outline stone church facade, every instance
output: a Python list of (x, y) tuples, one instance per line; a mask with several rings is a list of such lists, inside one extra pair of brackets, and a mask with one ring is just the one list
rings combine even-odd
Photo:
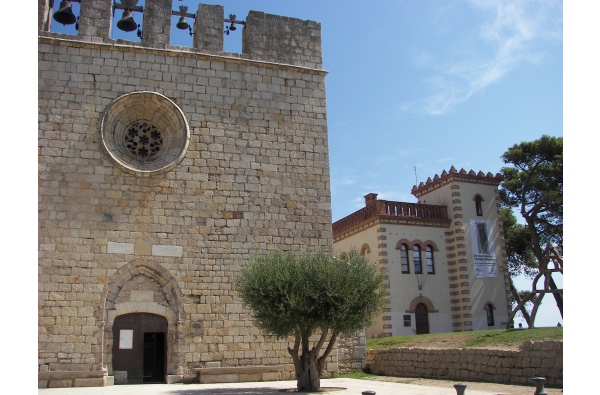
[(366, 207), (334, 223), (333, 228), (335, 254), (342, 255), (354, 248), (378, 265), (385, 274), (388, 292), (385, 309), (372, 327), (366, 330), (367, 339), (373, 338), (419, 334), (506, 328), (510, 309), (510, 284), (503, 235), (498, 188), (502, 177), (489, 173), (452, 169), (413, 187), (412, 194), (418, 198), (418, 204), (381, 200), (373, 193), (365, 196)]
[[(52, 33), (52, 0), (40, 0), (38, 49), (39, 155), (39, 231), (38, 287), (39, 309), (38, 377), (40, 387), (101, 386), (116, 383), (159, 382), (175, 383), (201, 377), (205, 382), (293, 379), (293, 364), (286, 350), (288, 343), (264, 336), (254, 325), (235, 292), (235, 278), (252, 254), (274, 250), (333, 250), (325, 86), (326, 73), (322, 68), (320, 23), (251, 11), (244, 22), (242, 54), (223, 52), (224, 11), (222, 6), (200, 4), (195, 12), (193, 47), (187, 48), (170, 44), (171, 16), (177, 1), (145, 0), (141, 42), (111, 39), (111, 20), (122, 15), (111, 0), (81, 1), (77, 35)], [(338, 373), (338, 356), (334, 351), (327, 368), (328, 375)]]

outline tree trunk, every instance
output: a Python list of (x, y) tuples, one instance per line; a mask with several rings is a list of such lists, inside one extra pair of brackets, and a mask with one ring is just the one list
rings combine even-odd
[[(310, 346), (310, 332), (305, 332), (297, 331), (293, 348), (288, 347), (288, 351), (292, 357), (294, 364), (297, 383), (297, 389), (300, 391), (320, 391), (320, 378), (326, 363), (326, 361), (334, 346), (337, 336), (337, 332), (333, 330), (328, 344), (322, 356), (319, 358), (319, 353), (326, 341), (329, 330), (323, 330), (320, 338), (316, 345), (311, 349)], [(302, 352), (300, 353), (300, 347)]]
[[(563, 315), (563, 302), (562, 293), (560, 292), (553, 292), (552, 295), (553, 295), (560, 313), (562, 319)], [(558, 289), (556, 284), (554, 280), (550, 274), (549, 288), (555, 291)]]
[[(532, 237), (532, 251), (542, 269), (547, 269), (548, 264), (551, 259), (550, 255), (546, 253), (548, 251), (547, 246), (545, 251), (542, 249), (540, 237), (537, 232), (536, 224), (534, 220), (538, 217), (529, 213), (523, 201), (521, 204), (521, 215), (526, 221), (530, 233)], [(562, 318), (563, 316), (563, 300), (561, 292), (554, 292), (552, 293)], [(557, 286), (550, 273), (549, 289), (553, 290), (557, 290)]]
[[(518, 291), (515, 286), (513, 282), (512, 278), (510, 278), (510, 286), (511, 292), (528, 326), (531, 327), (531, 319), (530, 315), (520, 297)], [(517, 311), (514, 311), (509, 318), (511, 318), (507, 324), (509, 326), (513, 321)]]
[(317, 360), (316, 356), (312, 352), (304, 359), (303, 368), (299, 375), (296, 371), (297, 379), (297, 389), (300, 391), (316, 391), (320, 390), (320, 377), (317, 365)]

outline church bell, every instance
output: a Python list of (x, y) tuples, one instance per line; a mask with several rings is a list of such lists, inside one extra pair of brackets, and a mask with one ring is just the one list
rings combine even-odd
[(64, 25), (70, 25), (76, 22), (77, 19), (72, 10), (72, 6), (70, 1), (66, 0), (67, 1), (61, 1), (59, 8), (53, 15), (54, 20)]
[(128, 9), (126, 9), (123, 13), (123, 15), (121, 19), (117, 22), (117, 27), (121, 30), (127, 32), (133, 31), (137, 29), (138, 26), (134, 20), (132, 11)]
[(184, 16), (181, 16), (177, 24), (176, 25), (177, 28), (181, 30), (184, 30), (189, 28), (189, 25), (186, 20)]

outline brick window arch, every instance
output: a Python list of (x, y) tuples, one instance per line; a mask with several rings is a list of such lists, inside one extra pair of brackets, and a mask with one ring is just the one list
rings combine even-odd
[(436, 243), (431, 240), (427, 240), (421, 245), (424, 246), (431, 246), (433, 251), (439, 251), (439, 248), (438, 248)]
[(369, 246), (366, 242), (365, 244), (363, 244), (360, 251), (360, 255), (364, 256), (366, 254), (370, 253), (371, 251)]
[(427, 309), (428, 314), (429, 313), (435, 313), (439, 312), (435, 309), (434, 305), (430, 299), (424, 296), (419, 296), (414, 298), (411, 302), (407, 311), (407, 313), (414, 313), (417, 305), (421, 303), (424, 304)]

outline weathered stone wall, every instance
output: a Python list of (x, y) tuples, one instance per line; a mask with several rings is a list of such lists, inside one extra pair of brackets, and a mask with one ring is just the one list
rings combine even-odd
[[(161, 29), (145, 36), (159, 42), (137, 44), (108, 41), (107, 21), (86, 16), (89, 26), (82, 26), (82, 35), (71, 37), (41, 31), (38, 43), (39, 165), (39, 239), (38, 268), (39, 328), (38, 357), (40, 386), (99, 385), (110, 384), (113, 342), (112, 325), (116, 316), (142, 311), (167, 317), (167, 382), (174, 382), (204, 367), (282, 366), (276, 370), (279, 379), (293, 379), (293, 364), (286, 350), (289, 343), (268, 338), (254, 327), (235, 290), (235, 278), (252, 254), (275, 250), (332, 250), (331, 215), (324, 70), (298, 65), (283, 65), (264, 57), (258, 61), (167, 47), (168, 34)], [(163, 172), (134, 172), (114, 162), (103, 144), (101, 121), (116, 98), (139, 93), (144, 100), (153, 94), (161, 105), (140, 102), (139, 116), (148, 118), (171, 103), (182, 115), (177, 124), (190, 131), (165, 142), (165, 151), (170, 143), (185, 143), (184, 155)], [(144, 25), (163, 15), (166, 2), (160, 0), (161, 10), (150, 12), (153, 1), (147, 1)], [(82, 14), (95, 8), (109, 9), (112, 1), (82, 2)], [(337, 352), (333, 352), (327, 367), (328, 375), (337, 373)], [(132, 105), (114, 116), (116, 126), (122, 114), (135, 117), (137, 109)], [(174, 131), (162, 130), (166, 138)], [(169, 125), (163, 119), (156, 125)]]
[(339, 374), (344, 374), (364, 369), (366, 365), (366, 357), (367, 353), (366, 344), (366, 335), (364, 331), (362, 331), (351, 337), (340, 337), (337, 342), (338, 352), (338, 358)]
[(367, 368), (371, 373), (389, 376), (410, 377), (488, 382), (523, 385), (530, 384), (533, 377), (544, 377), (548, 386), (563, 387), (563, 341), (539, 342), (527, 342), (523, 343), (520, 351), (496, 350), (467, 348), (459, 349), (441, 349), (397, 348), (381, 350), (367, 350)]
[(320, 23), (281, 16), (274, 16), (261, 12), (251, 11), (248, 15), (243, 33), (243, 52), (255, 59), (273, 59), (278, 62), (288, 64), (302, 65), (313, 68), (322, 68), (321, 39), (321, 28)]

